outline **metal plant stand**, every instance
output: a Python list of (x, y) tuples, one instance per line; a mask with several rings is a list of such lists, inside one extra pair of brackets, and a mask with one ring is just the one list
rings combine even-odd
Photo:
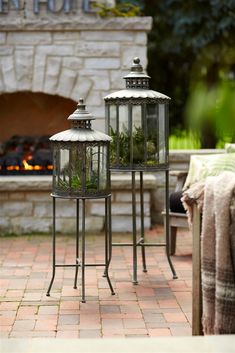
[(146, 242), (145, 240), (144, 217), (144, 194), (143, 175), (143, 171), (139, 171), (140, 177), (140, 187), (139, 191), (140, 199), (140, 236), (138, 236), (137, 227), (136, 197), (137, 193), (136, 182), (136, 171), (131, 171), (132, 183), (132, 243), (112, 243), (113, 246), (132, 246), (133, 252), (133, 276), (132, 278), (133, 284), (138, 284), (137, 271), (138, 267), (137, 262), (138, 258), (138, 254), (137, 250), (140, 246), (141, 252), (143, 272), (147, 272), (146, 256), (145, 251), (145, 247), (165, 247), (167, 259), (174, 279), (178, 278), (170, 257), (170, 245), (169, 222), (169, 171), (165, 170), (166, 185), (165, 194), (166, 213), (165, 220), (165, 228), (166, 232), (165, 237), (165, 242), (154, 243)]
[[(109, 276), (108, 272), (112, 254), (112, 237), (110, 217), (111, 203), (111, 196), (109, 195), (104, 198), (105, 202), (105, 258), (104, 263), (86, 263), (86, 240), (85, 217), (85, 208), (86, 198), (76, 198), (76, 242), (75, 251), (76, 255), (74, 264), (57, 264), (56, 261), (56, 200), (58, 197), (52, 195), (53, 201), (53, 228), (52, 232), (53, 236), (52, 241), (52, 277), (46, 295), (50, 297), (50, 292), (54, 281), (56, 269), (58, 267), (75, 267), (74, 289), (77, 289), (78, 268), (82, 269), (81, 270), (81, 294), (82, 302), (85, 303), (85, 268), (92, 266), (105, 266), (105, 276), (112, 294), (113, 295), (115, 294)], [(79, 205), (80, 201), (82, 204), (82, 220), (81, 229), (80, 231), (79, 218)]]
[[(137, 248), (141, 247), (143, 267), (143, 271), (147, 272), (146, 262), (145, 247), (150, 246), (165, 246), (167, 259), (174, 278), (178, 278), (170, 257), (169, 216), (169, 148), (168, 144), (169, 130), (168, 109), (170, 98), (163, 94), (149, 89), (149, 83), (150, 77), (143, 72), (143, 68), (139, 58), (134, 58), (130, 73), (124, 77), (126, 84), (126, 88), (110, 94), (104, 98), (106, 107), (106, 124), (107, 132), (112, 138), (110, 149), (110, 172), (127, 172), (131, 173), (132, 185), (132, 226), (133, 238), (131, 243), (113, 243), (114, 246), (133, 246), (133, 283), (137, 285)], [(144, 213), (143, 172), (163, 172), (165, 175), (165, 206), (166, 210), (165, 223), (166, 234), (164, 243), (149, 243), (145, 241), (144, 222)], [(140, 176), (140, 227), (141, 233), (137, 239), (136, 186), (136, 175), (138, 172)]]
[[(51, 281), (47, 293), (49, 297), (55, 274), (56, 267), (75, 267), (75, 271), (74, 288), (77, 288), (78, 269), (81, 269), (82, 302), (85, 302), (85, 268), (88, 266), (105, 266), (104, 270), (112, 295), (114, 292), (108, 273), (112, 253), (111, 212), (111, 204), (109, 160), (109, 151), (111, 138), (107, 135), (101, 132), (92, 129), (91, 122), (94, 118), (86, 109), (83, 99), (80, 99), (76, 111), (67, 118), (71, 121), (71, 128), (53, 135), (50, 139), (53, 149), (53, 181), (52, 185), (53, 211), (53, 268)], [(56, 264), (56, 202), (57, 198), (66, 199), (76, 199), (76, 245), (75, 247), (76, 259), (74, 264)], [(86, 213), (86, 199), (104, 199), (105, 207), (105, 254), (103, 263), (86, 263), (86, 231), (85, 227)], [(82, 203), (81, 228), (79, 224), (79, 204)]]

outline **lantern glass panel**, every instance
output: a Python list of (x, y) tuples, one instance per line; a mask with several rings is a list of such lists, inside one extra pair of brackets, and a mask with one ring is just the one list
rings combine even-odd
[(102, 196), (108, 192), (109, 186), (108, 182), (107, 165), (108, 158), (107, 153), (107, 144), (77, 143), (70, 143), (68, 147), (60, 148), (54, 147), (54, 159), (55, 167), (53, 173), (53, 193), (59, 196), (82, 197)]
[(165, 104), (159, 104), (159, 138), (158, 136), (159, 142), (159, 162), (160, 164), (164, 164), (167, 162), (166, 147), (167, 147), (166, 144), (167, 139), (166, 136), (167, 131), (166, 130), (166, 115), (167, 111), (166, 106)]
[(129, 129), (130, 123), (128, 117), (128, 105), (121, 105), (117, 108), (119, 108), (118, 115), (118, 123), (119, 127), (118, 128), (120, 133), (124, 133), (126, 134)]
[(132, 123), (131, 132), (130, 130), (131, 143), (130, 147), (131, 157), (130, 162), (132, 162), (137, 165), (142, 164), (145, 158), (145, 151), (146, 138), (143, 124), (142, 107), (141, 105), (133, 105), (135, 106), (130, 106)]
[(158, 166), (166, 163), (166, 117), (167, 111), (166, 104), (156, 103), (150, 104), (134, 104), (112, 105), (108, 106), (109, 120), (109, 133), (113, 139), (111, 143), (111, 169), (116, 167), (120, 168), (136, 170), (143, 168), (157, 168)]
[(118, 124), (117, 117), (117, 106), (115, 105), (110, 105), (109, 107), (108, 105), (109, 113), (109, 125), (111, 129), (115, 132), (117, 129), (117, 122)]
[(155, 166), (157, 165), (159, 161), (158, 154), (158, 148), (159, 144), (158, 137), (158, 130), (159, 126), (158, 121), (158, 104), (147, 104), (146, 107), (146, 120), (147, 138), (146, 147), (147, 161), (147, 165), (150, 166)]

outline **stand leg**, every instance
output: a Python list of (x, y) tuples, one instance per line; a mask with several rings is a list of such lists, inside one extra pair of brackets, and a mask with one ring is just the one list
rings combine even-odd
[(177, 231), (177, 227), (175, 227), (171, 226), (170, 229), (170, 255), (174, 255), (176, 250), (176, 241)]
[(83, 207), (82, 208), (82, 237), (81, 241), (82, 249), (82, 261), (81, 265), (82, 275), (81, 273), (82, 281), (82, 302), (84, 303), (86, 302), (85, 297), (85, 199), (83, 199), (82, 202)]
[(52, 276), (51, 281), (46, 294), (48, 296), (50, 296), (50, 292), (52, 285), (54, 281), (55, 276), (56, 262), (56, 242), (55, 235), (56, 229), (55, 231), (56, 215), (55, 199), (53, 196), (53, 231), (52, 229), (53, 234), (52, 251)]
[(79, 254), (79, 199), (77, 199), (76, 202), (76, 267), (75, 274), (74, 285), (74, 289), (77, 289), (77, 282), (78, 270), (79, 264), (78, 260)]
[(115, 295), (109, 276), (108, 272), (109, 266), (111, 260), (112, 252), (112, 240), (111, 221), (111, 198), (110, 196), (107, 198), (105, 198), (105, 272), (105, 276), (107, 279), (108, 284), (110, 288), (112, 295)]
[(145, 238), (144, 221), (144, 203), (143, 186), (143, 173), (141, 170), (140, 175), (140, 202), (141, 220), (141, 246), (142, 258), (143, 272), (147, 272), (146, 263), (145, 248), (144, 244), (145, 242)]
[(133, 231), (133, 284), (138, 284), (137, 277), (137, 245), (136, 218), (136, 196), (135, 177), (135, 173), (136, 172), (132, 171), (132, 213)]
[(165, 225), (166, 249), (166, 254), (168, 261), (170, 267), (173, 275), (173, 279), (177, 279), (178, 278), (171, 260), (170, 255), (170, 241), (169, 222), (169, 172), (167, 169), (165, 172), (166, 183), (164, 184), (166, 185), (165, 192), (165, 204), (166, 212), (165, 221)]

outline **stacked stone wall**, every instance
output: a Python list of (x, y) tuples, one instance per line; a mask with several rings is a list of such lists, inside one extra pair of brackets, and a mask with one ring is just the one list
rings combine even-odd
[[(6, 179), (5, 177), (0, 177), (0, 234), (15, 234), (40, 233), (50, 233), (52, 229), (52, 200), (50, 196), (51, 188), (51, 177), (42, 177), (10, 177)], [(130, 188), (130, 176), (126, 175), (119, 175), (113, 178), (112, 185), (112, 228), (113, 232), (132, 232), (132, 196)], [(76, 228), (76, 200), (56, 199), (56, 228), (59, 233), (74, 233)], [(93, 199), (86, 201), (86, 230), (89, 232), (100, 232), (104, 230), (105, 212), (104, 199)], [(156, 181), (153, 175), (145, 176), (144, 207), (144, 216), (145, 228), (149, 230), (151, 223), (150, 210), (151, 190), (156, 189)], [(140, 199), (137, 193), (137, 229), (140, 230)]]
[(133, 57), (139, 56), (144, 67), (147, 65), (147, 54), (146, 50), (147, 40), (147, 33), (151, 26), (151, 18), (115, 18), (107, 20), (94, 17), (84, 16), (77, 18), (72, 17), (71, 21), (55, 18), (50, 20), (14, 18), (8, 21), (1, 17), (0, 26), (0, 94), (22, 91), (41, 92), (53, 95), (57, 95), (77, 101), (81, 96), (85, 99), (86, 103), (97, 118), (94, 127), (104, 131), (104, 106), (103, 97), (115, 90), (123, 89), (125, 84), (122, 78), (129, 70)]

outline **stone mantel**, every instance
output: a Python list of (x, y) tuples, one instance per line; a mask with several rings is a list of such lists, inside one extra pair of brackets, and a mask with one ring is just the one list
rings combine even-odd
[[(0, 192), (11, 191), (11, 192), (18, 191), (16, 192), (23, 191), (51, 191), (52, 187), (52, 176), (46, 176), (41, 175), (37, 176), (0, 176)], [(120, 190), (118, 189), (126, 190), (131, 189), (131, 177), (130, 173), (114, 173), (111, 178), (112, 184), (112, 190)], [(155, 189), (157, 185), (156, 178), (151, 174), (144, 174), (144, 185), (146, 190)], [(138, 187), (138, 183), (139, 177), (137, 174), (136, 178), (137, 182), (137, 189)]]
[(123, 30), (127, 31), (130, 30), (145, 31), (150, 31), (152, 24), (152, 17), (129, 17), (127, 18), (117, 17), (105, 19), (99, 17), (89, 16), (84, 15), (82, 16), (71, 17), (65, 18), (53, 18), (47, 19), (37, 18), (33, 19), (15, 18), (1, 18), (0, 25), (0, 31), (4, 31), (8, 32), (13, 31), (70, 31), (91, 30), (89, 31), (98, 30), (106, 30), (119, 31)]

